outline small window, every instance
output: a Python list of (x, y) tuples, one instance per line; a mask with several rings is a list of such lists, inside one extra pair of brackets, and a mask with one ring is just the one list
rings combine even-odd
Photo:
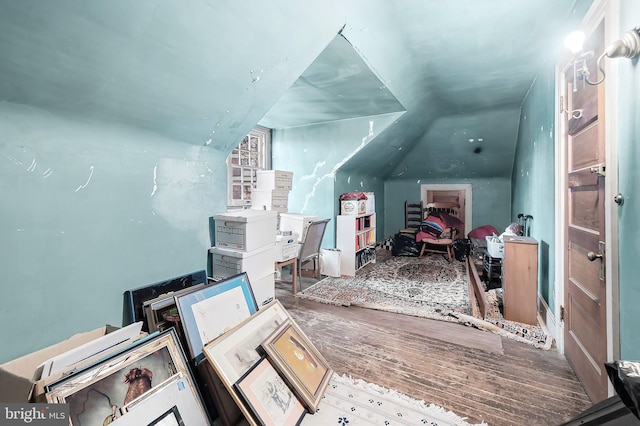
[(242, 207), (251, 205), (251, 192), (255, 188), (257, 172), (259, 170), (265, 170), (270, 168), (270, 154), (271, 130), (263, 127), (256, 127), (249, 133), (231, 153), (227, 159), (228, 179), (228, 207)]

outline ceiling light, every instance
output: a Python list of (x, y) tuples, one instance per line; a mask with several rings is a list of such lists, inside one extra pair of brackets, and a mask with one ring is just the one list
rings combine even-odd
[(583, 45), (584, 39), (585, 37), (584, 32), (580, 31), (574, 31), (566, 36), (564, 42), (565, 47), (571, 50), (572, 54), (575, 54), (583, 50)]
[[(602, 61), (605, 56), (609, 58), (616, 58), (625, 57), (630, 59), (634, 59), (640, 56), (640, 30), (637, 26), (636, 28), (626, 31), (621, 38), (613, 42), (607, 46), (602, 54), (597, 58), (597, 68), (601, 71), (602, 76), (599, 80), (595, 81), (590, 80), (590, 73), (586, 62), (588, 58), (593, 56), (593, 52), (586, 52), (582, 54), (580, 59), (576, 59), (573, 63), (574, 71), (574, 91), (578, 90), (575, 82), (578, 78), (582, 78), (585, 82), (591, 85), (597, 85), (603, 82), (605, 78), (605, 73)], [(578, 46), (570, 43), (574, 42), (579, 41), (580, 37), (577, 33), (571, 33), (565, 40), (565, 45), (571, 49), (574, 54), (580, 51), (572, 50)]]

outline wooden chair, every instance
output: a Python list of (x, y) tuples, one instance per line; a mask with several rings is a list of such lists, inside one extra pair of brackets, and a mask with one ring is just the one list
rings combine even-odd
[[(438, 239), (424, 238), (421, 240), (422, 246), (418, 257), (422, 257), (425, 252), (437, 253), (444, 254), (447, 258), (449, 262), (453, 261), (454, 255), (453, 244), (460, 228), (449, 227), (449, 232), (445, 235)], [(424, 218), (426, 219), (430, 214), (443, 212), (457, 218), (459, 213), (460, 205), (456, 203), (440, 202), (438, 203), (428, 203), (424, 208)]]
[(405, 227), (400, 232), (407, 233), (417, 233), (420, 227), (423, 217), (424, 206), (422, 200), (418, 203), (410, 203), (407, 201), (405, 201)]

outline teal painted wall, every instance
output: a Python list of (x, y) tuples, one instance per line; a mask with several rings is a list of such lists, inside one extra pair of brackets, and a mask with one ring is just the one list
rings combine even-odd
[(377, 116), (336, 121), (318, 124), (274, 130), (272, 140), (273, 169), (293, 171), (293, 186), (289, 196), (289, 212), (308, 214), (331, 219), (323, 240), (323, 248), (335, 248), (335, 216), (338, 212), (336, 204), (339, 195), (356, 187), (377, 188), (376, 178), (367, 179), (361, 178), (350, 180), (348, 176), (338, 181), (336, 177), (341, 165), (351, 158), (396, 120), (402, 112)]
[(530, 235), (539, 242), (538, 280), (540, 293), (553, 312), (555, 301), (554, 293), (555, 289), (555, 228), (555, 168), (554, 141), (555, 137), (554, 120), (554, 92), (555, 88), (553, 68), (546, 67), (538, 76), (531, 88), (522, 108), (517, 146), (512, 177), (512, 217), (515, 222), (519, 213), (531, 215), (533, 219), (528, 222)]
[[(640, 360), (640, 333), (637, 328), (640, 323), (640, 285), (638, 279), (640, 275), (640, 264), (637, 257), (640, 252), (640, 229), (638, 222), (640, 207), (640, 174), (638, 167), (640, 160), (640, 64), (638, 60), (616, 59), (620, 74), (618, 114), (618, 164), (619, 192), (625, 196), (625, 204), (618, 209), (619, 227), (619, 259), (621, 360)], [(639, 25), (640, 3), (635, 0), (621, 0), (620, 29), (624, 31)]]
[(138, 129), (90, 122), (57, 116), (42, 110), (0, 102), (0, 152), (4, 160), (0, 172), (0, 236), (0, 257), (2, 261), (2, 295), (0, 309), (2, 316), (10, 319), (0, 331), (4, 343), (0, 352), (0, 363), (66, 338), (74, 333), (91, 330), (107, 323), (118, 326), (122, 323), (123, 291), (146, 284), (206, 268), (206, 253), (210, 244), (208, 217), (225, 209), (226, 191), (226, 156), (212, 148), (187, 144)]
[(511, 221), (510, 217), (511, 195), (511, 183), (509, 179), (503, 178), (492, 178), (490, 179), (470, 179), (457, 181), (452, 179), (432, 180), (394, 179), (385, 181), (385, 222), (384, 226), (386, 237), (391, 237), (404, 227), (404, 200), (415, 201), (420, 201), (420, 187), (424, 184), (472, 184), (472, 229), (487, 224), (492, 225), (501, 233)]
[[(122, 291), (206, 268), (206, 254), (210, 244), (209, 217), (226, 209), (226, 156), (262, 117), (344, 26), (348, 7), (334, 3), (238, 2), (201, 2), (151, 1), (124, 8), (122, 2), (91, 3), (63, 0), (54, 4), (29, 0), (3, 5), (0, 80), (0, 170), (2, 289), (0, 313), (12, 326), (0, 328), (0, 363), (108, 323), (119, 326), (122, 321)], [(333, 190), (328, 189), (326, 200), (333, 200)], [(260, 26), (262, 31), (237, 31)], [(282, 37), (289, 32), (296, 37)]]

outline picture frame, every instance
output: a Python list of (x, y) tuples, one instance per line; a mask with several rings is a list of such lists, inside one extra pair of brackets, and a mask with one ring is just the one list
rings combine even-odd
[(204, 283), (206, 285), (208, 281), (205, 270), (199, 270), (187, 274), (164, 280), (126, 291), (123, 294), (123, 326), (128, 325), (134, 322), (144, 321), (143, 331), (150, 332), (147, 328), (145, 313), (143, 307), (144, 302), (168, 293), (178, 291)]
[(43, 380), (53, 376), (67, 374), (74, 369), (97, 358), (126, 345), (131, 343), (141, 336), (143, 322), (136, 322), (113, 331), (79, 346), (57, 355), (47, 360), (38, 367), (34, 376), (34, 380)]
[(264, 353), (284, 379), (300, 399), (311, 414), (315, 413), (333, 373), (333, 369), (329, 365), (323, 356), (294, 321), (287, 320), (260, 345), (260, 352)]
[(199, 290), (207, 284), (205, 283), (200, 283), (193, 286), (173, 292), (166, 293), (155, 298), (143, 302), (143, 306), (144, 316), (149, 333), (152, 333), (156, 331), (162, 331), (174, 325), (167, 322), (163, 316), (163, 314), (176, 308), (176, 304), (175, 297), (194, 292)]
[(263, 307), (249, 318), (204, 346), (203, 351), (205, 358), (226, 389), (228, 393), (247, 420), (252, 418), (252, 414), (243, 399), (233, 385), (262, 358), (258, 351), (261, 342), (279, 328), (281, 324), (290, 319), (289, 314), (279, 300), (275, 299)]
[(207, 286), (197, 291), (175, 297), (177, 307), (180, 318), (180, 323), (186, 339), (191, 358), (197, 363), (204, 357), (203, 352), (204, 345), (251, 316), (259, 310), (248, 279), (247, 272), (243, 272)]
[(199, 413), (206, 417), (207, 413), (185, 356), (181, 348), (174, 328), (161, 333), (155, 333), (139, 340), (108, 356), (46, 386), (45, 395), (47, 402), (69, 404), (70, 425), (102, 426), (104, 420), (117, 418), (119, 412), (122, 416), (121, 408), (148, 394), (168, 381), (174, 380), (177, 374), (181, 377), (183, 389), (194, 399)]
[(253, 415), (255, 420), (262, 426), (299, 426), (307, 411), (300, 401), (280, 375), (274, 368), (266, 357), (263, 357), (233, 385), (243, 398)]
[(184, 374), (178, 373), (169, 380), (142, 397), (121, 408), (122, 416), (115, 420), (110, 426), (129, 425), (185, 425), (203, 425), (211, 423), (205, 414), (198, 409), (197, 402), (192, 393), (185, 392)]
[(148, 424), (148, 426), (184, 426), (185, 424), (176, 405), (172, 407), (155, 420)]

